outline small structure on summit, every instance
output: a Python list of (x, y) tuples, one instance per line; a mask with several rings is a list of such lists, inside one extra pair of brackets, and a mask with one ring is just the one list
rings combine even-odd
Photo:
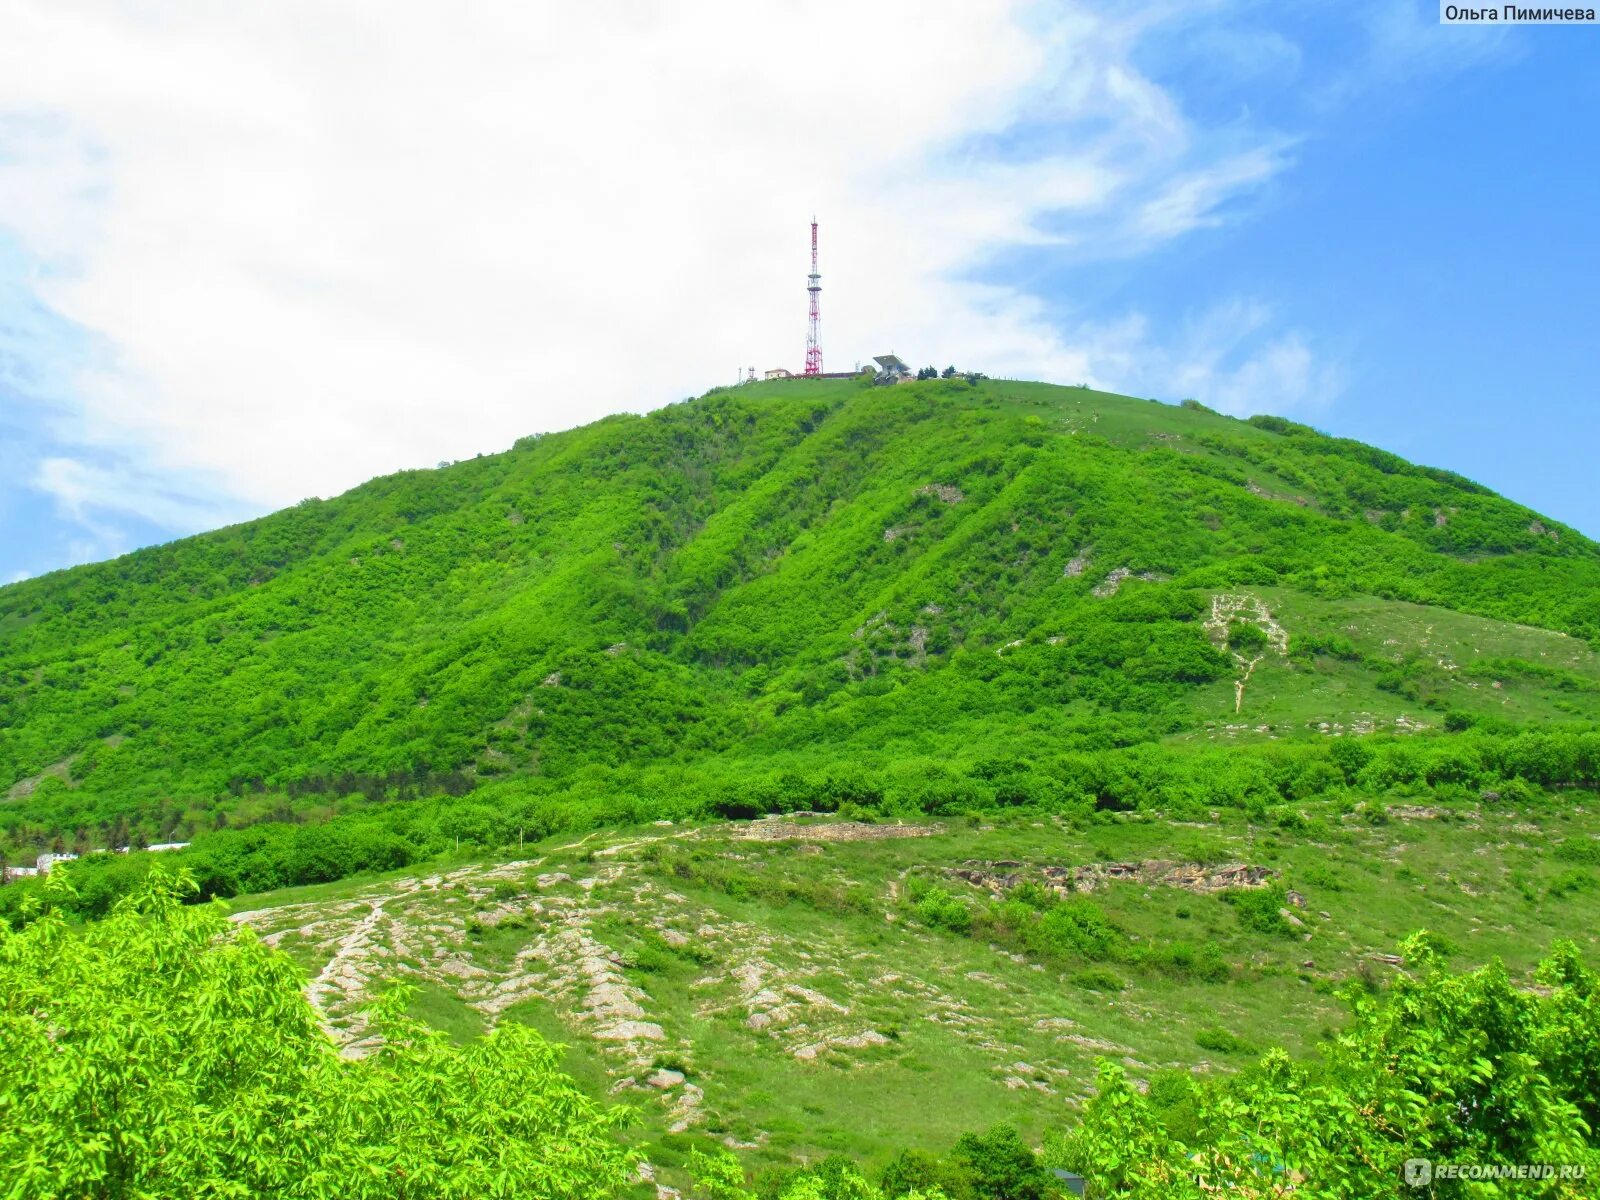
[[(880, 385), (910, 382), (919, 377), (895, 354), (876, 356), (877, 370), (865, 369), (858, 363), (853, 371), (824, 372), (820, 344), (820, 274), (818, 264), (818, 223), (814, 217), (811, 224), (811, 270), (807, 278), (808, 308), (808, 328), (805, 365), (801, 373), (782, 367), (764, 370), (759, 377), (764, 381), (801, 380), (864, 379)], [(752, 365), (747, 372), (740, 367), (739, 380), (741, 384), (754, 383), (757, 379), (757, 370)], [(945, 373), (952, 376), (956, 371), (952, 368)]]
[[(811, 270), (807, 277), (808, 309), (808, 320), (805, 363), (803, 371), (798, 373), (782, 367), (765, 370), (760, 377), (765, 381), (800, 379), (805, 380), (856, 379), (863, 375), (859, 362), (855, 370), (830, 372), (824, 370), (820, 342), (820, 274), (818, 264), (818, 223), (814, 217), (811, 223)], [(898, 382), (909, 374), (903, 363), (889, 355), (898, 366), (892, 381)], [(740, 368), (740, 383), (754, 383), (757, 377), (756, 369), (752, 366), (746, 375)]]
[(908, 366), (897, 356), (893, 354), (887, 354), (874, 357), (873, 361), (878, 364), (880, 377), (899, 382), (911, 379), (912, 375)]

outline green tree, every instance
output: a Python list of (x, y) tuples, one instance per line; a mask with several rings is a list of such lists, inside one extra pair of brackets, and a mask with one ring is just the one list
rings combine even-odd
[(1256, 1196), (1391, 1197), (1398, 1193), (1403, 1163), (1412, 1158), (1467, 1164), (1558, 1164), (1581, 1172), (1584, 1178), (1434, 1183), (1434, 1197), (1589, 1197), (1600, 1159), (1592, 1141), (1600, 1070), (1600, 985), (1570, 944), (1560, 944), (1540, 969), (1537, 992), (1518, 986), (1498, 962), (1458, 976), (1446, 971), (1421, 933), (1402, 947), (1408, 969), (1384, 1002), (1352, 989), (1353, 1025), (1326, 1049), (1321, 1063), (1299, 1063), (1275, 1049), (1238, 1077), (1199, 1089), (1193, 1121), (1182, 1122), (1186, 1137), (1175, 1136), (1155, 1103), (1134, 1088), (1119, 1065), (1102, 1064), (1098, 1088), (1076, 1129), (1049, 1140), (1047, 1159), (1086, 1175), (1102, 1196), (1194, 1200), (1222, 1191)]
[(967, 1175), (974, 1195), (984, 1200), (1042, 1200), (1051, 1193), (1050, 1176), (1031, 1149), (1023, 1142), (1017, 1130), (1010, 1125), (1000, 1124), (981, 1134), (969, 1133), (960, 1138), (951, 1153), (951, 1159)]
[[(55, 911), (46, 911), (20, 932), (0, 932), (0, 1161), (7, 1163), (6, 1196), (73, 1198), (256, 1197), (314, 1198), (529, 1197), (539, 1200), (583, 1200), (614, 1195), (629, 1179), (630, 1157), (612, 1135), (623, 1114), (595, 1106), (558, 1068), (557, 1052), (529, 1029), (509, 1025), (461, 1049), (403, 1014), (408, 992), (393, 988), (369, 1013), (380, 1046), (360, 1060), (343, 1060), (303, 994), (296, 964), (211, 906), (182, 906), (179, 900), (194, 883), (156, 868), (105, 920), (73, 928)], [(70, 872), (58, 866), (49, 879), (51, 901), (70, 899)]]
[[(853, 1165), (842, 1159), (830, 1158), (816, 1168), (797, 1172), (782, 1188), (778, 1200), (889, 1200), (889, 1194), (872, 1183)], [(744, 1171), (734, 1156), (723, 1149), (708, 1153), (698, 1150), (692, 1153), (689, 1166), (695, 1182), (695, 1196), (701, 1200), (756, 1200), (756, 1194), (746, 1186)], [(892, 1194), (910, 1200), (945, 1200), (944, 1193), (935, 1188), (926, 1191), (915, 1190)]]

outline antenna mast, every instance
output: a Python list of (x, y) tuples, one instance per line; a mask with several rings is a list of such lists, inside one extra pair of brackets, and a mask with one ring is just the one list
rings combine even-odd
[(822, 354), (819, 342), (820, 312), (820, 276), (818, 266), (818, 223), (814, 216), (811, 226), (811, 270), (808, 280), (809, 308), (809, 320), (804, 375), (822, 374)]

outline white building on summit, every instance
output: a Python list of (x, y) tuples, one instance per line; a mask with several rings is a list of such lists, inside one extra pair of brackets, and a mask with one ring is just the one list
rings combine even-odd
[(898, 381), (912, 379), (912, 373), (907, 365), (897, 356), (893, 354), (874, 356), (874, 362), (879, 366), (881, 374)]

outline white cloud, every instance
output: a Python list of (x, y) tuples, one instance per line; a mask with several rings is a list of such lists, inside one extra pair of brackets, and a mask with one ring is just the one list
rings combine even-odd
[[(41, 459), (32, 485), (52, 497), (67, 516), (86, 524), (97, 514), (124, 513), (165, 529), (197, 528), (240, 516), (215, 500), (188, 495), (175, 488), (172, 480), (152, 473), (143, 473), (120, 465), (108, 467), (71, 458), (54, 456)], [(208, 489), (208, 494), (214, 496), (217, 491)]]
[(1223, 209), (1228, 201), (1265, 183), (1281, 171), (1287, 159), (1285, 146), (1263, 146), (1174, 178), (1153, 198), (1139, 207), (1134, 230), (1150, 243), (1165, 240), (1197, 229), (1217, 226), (1224, 220)]
[(173, 490), (171, 478), (199, 473), (222, 495), (259, 507), (337, 491), (377, 473), (503, 447), (521, 434), (656, 405), (731, 379), (739, 366), (800, 365), (807, 218), (823, 218), (824, 347), (832, 368), (884, 351), (1048, 378), (1151, 379), (1153, 360), (1241, 405), (1262, 394), (1318, 393), (1327, 383), (1302, 341), (1284, 337), (1242, 361), (1195, 347), (1160, 353), (1121, 334), (1063, 332), (1026, 291), (960, 282), (997, 252), (1021, 246), (1064, 256), (1131, 252), (1210, 224), (1287, 164), (1286, 142), (1233, 130), (1219, 147), (1131, 59), (1153, 16), (1006, 0), (702, 1), (688, 5), (440, 5), (349, 0), (178, 0), (158, 6), (104, 0), (8, 0), (0, 52), (0, 221), (45, 268), (34, 284), (44, 301), (106, 346), (76, 373), (55, 438), (84, 449), (41, 466), (38, 482), (110, 546), (118, 510), (176, 529), (215, 519), (215, 503)]
[(1178, 329), (1153, 331), (1145, 318), (1136, 314), (1115, 322), (1083, 326), (1072, 333), (1073, 341), (1082, 347), (1083, 381), (1138, 395), (1151, 395), (1170, 402), (1191, 397), (1234, 416), (1264, 413), (1311, 415), (1324, 409), (1343, 388), (1342, 372), (1337, 358), (1313, 352), (1302, 332), (1282, 329), (1270, 308), (1261, 302), (1224, 300), (1192, 315)]

